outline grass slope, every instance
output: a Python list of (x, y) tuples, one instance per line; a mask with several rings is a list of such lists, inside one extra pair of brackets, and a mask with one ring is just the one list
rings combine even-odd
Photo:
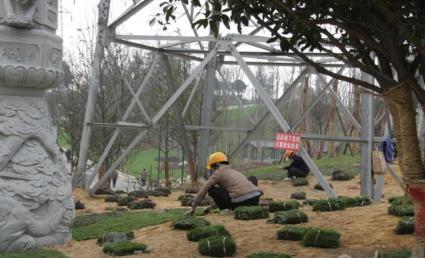
[(171, 210), (166, 210), (162, 212), (152, 211), (130, 212), (112, 213), (94, 214), (77, 217), (74, 221), (72, 226), (73, 236), (74, 240), (81, 240), (94, 239), (100, 237), (109, 232), (127, 232), (147, 226), (165, 223), (165, 222), (178, 219), (183, 215), (186, 210), (182, 209), (175, 209)]

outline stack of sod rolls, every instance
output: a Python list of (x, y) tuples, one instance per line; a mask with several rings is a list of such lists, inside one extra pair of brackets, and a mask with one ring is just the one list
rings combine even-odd
[(388, 214), (402, 217), (403, 216), (414, 216), (414, 206), (412, 205), (391, 205), (388, 209)]
[(285, 211), (293, 209), (298, 209), (300, 205), (298, 201), (295, 201), (291, 200), (289, 201), (273, 201), (269, 203), (269, 210), (270, 212)]
[(269, 216), (268, 209), (260, 206), (239, 206), (241, 207), (237, 207), (234, 211), (234, 217), (235, 219), (244, 220), (248, 220), (259, 219), (268, 218)]
[(280, 229), (277, 233), (277, 238), (280, 240), (286, 240), (301, 241), (306, 233), (310, 228), (309, 227), (289, 226), (285, 226), (284, 228)]
[(322, 199), (324, 200), (318, 200), (313, 203), (313, 211), (329, 211), (344, 210), (345, 208), (344, 204), (338, 199), (332, 199), (326, 200)]
[(203, 255), (215, 257), (219, 257), (232, 256), (235, 254), (236, 250), (236, 245), (234, 241), (228, 236), (212, 236), (210, 237), (201, 239), (199, 242), (198, 248), (199, 252)]
[(187, 232), (187, 236), (188, 240), (193, 241), (199, 241), (200, 239), (207, 238), (213, 236), (226, 236), (230, 237), (230, 233), (227, 231), (223, 225), (211, 225), (207, 226), (204, 226), (195, 228)]
[(395, 230), (395, 233), (398, 234), (413, 234), (415, 230), (415, 218), (413, 217), (401, 217)]
[(335, 248), (339, 247), (340, 243), (340, 234), (332, 229), (309, 227), (286, 226), (277, 232), (277, 236), (279, 240), (284, 240), (301, 241), (304, 246), (316, 247), (327, 248)]
[(176, 229), (184, 230), (188, 230), (193, 229), (199, 227), (206, 226), (210, 225), (210, 222), (202, 218), (192, 217), (191, 217), (187, 216), (189, 217), (184, 217), (178, 220), (173, 223), (173, 227)]
[(305, 246), (317, 247), (326, 248), (335, 248), (339, 247), (340, 243), (340, 234), (334, 230), (332, 229), (315, 228), (311, 228), (306, 231), (306, 232), (302, 240), (302, 244)]
[(296, 224), (308, 222), (308, 218), (306, 214), (303, 212), (299, 210), (289, 210), (287, 211), (281, 211), (274, 213), (274, 217), (271, 221), (278, 224)]
[(147, 247), (145, 244), (125, 241), (126, 242), (111, 243), (105, 244), (103, 248), (103, 252), (108, 254), (113, 255), (121, 256), (130, 255), (137, 251), (142, 252), (147, 252)]
[(371, 205), (371, 201), (368, 197), (364, 196), (358, 196), (356, 197), (340, 197), (338, 198), (339, 200), (343, 205), (346, 208), (354, 207)]
[(309, 183), (307, 179), (303, 177), (298, 178), (294, 179), (291, 182), (292, 185), (296, 187), (299, 186), (308, 185)]

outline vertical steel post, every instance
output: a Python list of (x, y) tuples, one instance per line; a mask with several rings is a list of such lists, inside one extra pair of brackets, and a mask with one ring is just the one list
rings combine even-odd
[[(373, 194), (372, 187), (372, 176), (371, 172), (372, 168), (372, 161), (371, 157), (374, 133), (373, 132), (373, 102), (372, 95), (364, 90), (361, 94), (361, 108), (362, 114), (361, 139), (365, 141), (361, 143), (361, 195), (367, 196), (371, 199)], [(361, 77), (362, 80), (373, 84), (373, 78), (369, 75), (362, 72)]]
[(72, 183), (73, 187), (84, 187), (85, 181), (85, 176), (87, 159), (90, 142), (91, 128), (89, 124), (93, 121), (95, 110), (95, 105), (100, 82), (101, 68), (101, 64), (104, 58), (104, 51), (107, 44), (108, 28), (108, 21), (110, 4), (110, 0), (101, 0), (98, 7), (99, 14), (98, 15), (98, 28), (95, 48), (93, 65), (91, 71), (89, 89), (84, 122), (84, 126), (81, 139), (79, 157), (76, 174), (74, 175)]

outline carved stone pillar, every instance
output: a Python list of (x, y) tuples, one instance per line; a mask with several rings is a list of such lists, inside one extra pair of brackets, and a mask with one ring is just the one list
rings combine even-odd
[(63, 158), (56, 143), (56, 134), (44, 96), (47, 89), (57, 87), (62, 79), (62, 39), (56, 35), (58, 0), (0, 0), (0, 252), (34, 248), (62, 243), (71, 237), (69, 228), (74, 215), (74, 206), (70, 181)]

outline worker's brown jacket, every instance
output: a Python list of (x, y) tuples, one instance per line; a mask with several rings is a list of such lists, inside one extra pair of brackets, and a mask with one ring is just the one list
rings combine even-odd
[(206, 194), (211, 187), (217, 184), (222, 188), (227, 191), (232, 199), (237, 198), (244, 195), (255, 192), (261, 192), (261, 190), (249, 181), (244, 175), (237, 171), (226, 165), (221, 167), (216, 171), (211, 176), (206, 182), (200, 190), (195, 197), (194, 201), (193, 206), (197, 206), (205, 197)]

